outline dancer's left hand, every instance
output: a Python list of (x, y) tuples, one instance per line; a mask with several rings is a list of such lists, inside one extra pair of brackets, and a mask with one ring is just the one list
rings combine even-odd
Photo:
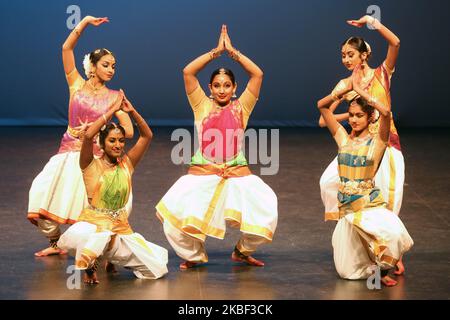
[(225, 24), (224, 34), (224, 38), (225, 48), (228, 53), (232, 52), (236, 49), (232, 46), (231, 40), (228, 34), (227, 26)]
[(126, 97), (121, 88), (120, 90), (123, 94), (123, 100), (121, 106), (121, 110), (127, 113), (129, 113), (135, 111), (135, 109), (131, 103)]

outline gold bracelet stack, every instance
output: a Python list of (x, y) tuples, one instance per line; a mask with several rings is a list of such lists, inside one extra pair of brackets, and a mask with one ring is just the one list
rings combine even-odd
[(370, 20), (366, 23), (370, 25), (375, 29), (378, 29), (379, 27), (379, 25), (380, 21), (374, 17), (373, 16), (369, 16)]
[(331, 96), (333, 100), (333, 101), (337, 101), (340, 100), (339, 96), (337, 92), (333, 90), (331, 94)]
[(74, 27), (73, 32), (78, 35), (79, 38), (81, 35), (81, 33), (76, 27), (75, 29)]
[(144, 122), (145, 123), (146, 122), (145, 119), (141, 118), (141, 119), (138, 120), (140, 121), (135, 121), (135, 125), (138, 126), (142, 123)]
[(368, 104), (373, 107), (374, 107), (377, 102), (377, 101), (372, 95), (369, 99)]
[(241, 54), (239, 50), (234, 50), (230, 52), (229, 55), (233, 60), (238, 61), (239, 61), (239, 60), (241, 56)]
[(220, 54), (217, 49), (213, 48), (215, 49), (212, 49), (209, 53), (210, 59), (212, 60), (220, 56)]

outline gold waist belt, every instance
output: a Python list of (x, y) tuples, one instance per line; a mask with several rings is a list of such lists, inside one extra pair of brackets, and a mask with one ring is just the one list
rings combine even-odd
[(105, 214), (112, 218), (113, 220), (117, 220), (124, 212), (126, 215), (127, 211), (125, 207), (115, 210), (113, 210), (105, 208), (97, 208), (91, 205), (89, 205), (89, 209), (93, 210), (100, 213)]
[(199, 175), (212, 175), (214, 174), (226, 179), (233, 177), (240, 177), (244, 176), (251, 175), (251, 172), (248, 166), (235, 166), (215, 165), (210, 164), (206, 165), (194, 165), (189, 168), (188, 174)]
[(338, 190), (342, 193), (346, 195), (364, 194), (373, 189), (375, 185), (374, 184), (373, 180), (367, 180), (359, 182), (358, 181), (350, 180), (351, 181), (344, 182), (340, 182)]

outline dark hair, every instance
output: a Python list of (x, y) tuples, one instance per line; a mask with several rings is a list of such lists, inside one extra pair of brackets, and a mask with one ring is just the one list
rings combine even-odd
[(363, 112), (368, 114), (368, 118), (370, 119), (374, 113), (374, 107), (369, 104), (368, 101), (361, 97), (357, 97), (350, 102), (350, 105), (354, 102), (361, 107), (361, 109)]
[(89, 58), (94, 67), (102, 57), (106, 55), (112, 55), (114, 58), (114, 54), (112, 52), (105, 48), (100, 48), (102, 49), (97, 49), (91, 52)]
[(122, 133), (125, 137), (125, 129), (119, 124), (113, 123), (115, 122), (110, 122), (103, 128), (105, 129), (101, 129), (99, 135), (99, 143), (102, 148), (104, 148), (105, 144), (105, 140), (111, 130), (118, 128)]
[(219, 74), (225, 74), (229, 76), (234, 86), (236, 84), (235, 77), (233, 73), (230, 69), (225, 68), (221, 67), (223, 68), (216, 69), (211, 75), (211, 76), (209, 84), (212, 84), (213, 81), (215, 76)]
[(368, 48), (366, 43), (363, 38), (359, 37), (351, 37), (342, 43), (341, 48), (347, 44), (351, 46), (359, 52), (362, 53), (367, 53), (367, 59), (369, 59), (370, 55), (369, 48)]

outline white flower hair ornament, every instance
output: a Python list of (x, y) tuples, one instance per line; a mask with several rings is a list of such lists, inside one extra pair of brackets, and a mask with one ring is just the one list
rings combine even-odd
[(86, 54), (84, 57), (83, 64), (85, 74), (88, 79), (91, 77), (92, 64), (90, 60), (90, 54)]
[(372, 52), (371, 47), (368, 42), (364, 41), (367, 49), (367, 53), (369, 57), (370, 56)]

